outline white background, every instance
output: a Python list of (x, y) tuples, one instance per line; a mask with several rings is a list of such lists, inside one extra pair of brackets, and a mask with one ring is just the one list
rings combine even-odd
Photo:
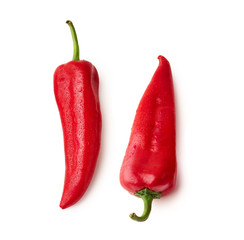
[[(62, 1), (39, 1), (13, 0), (0, 3), (0, 141), (0, 239), (47, 239), (165, 239), (169, 240), (188, 239), (244, 239), (243, 225), (244, 217), (244, 107), (244, 25), (243, 1), (220, 1), (214, 0), (196, 1), (154, 1), (101, 1), (70, 0)], [(129, 194), (120, 186), (119, 179), (120, 168), (128, 141), (133, 120), (138, 103), (158, 64), (158, 54), (164, 55), (171, 63), (174, 79), (177, 108), (177, 151), (179, 171), (177, 188), (173, 193), (159, 200), (154, 201), (151, 215), (146, 222), (140, 223), (132, 221), (128, 216), (131, 212), (141, 213), (143, 209), (142, 200)], [(68, 19), (74, 21), (80, 45), (80, 57), (92, 62), (98, 70), (100, 77), (100, 96), (103, 119), (102, 145), (97, 167), (90, 187), (80, 202), (66, 210), (60, 210), (59, 203), (62, 192), (64, 173), (64, 158), (62, 129), (53, 91), (53, 74), (57, 66), (71, 60), (73, 49), (70, 30), (65, 23)]]

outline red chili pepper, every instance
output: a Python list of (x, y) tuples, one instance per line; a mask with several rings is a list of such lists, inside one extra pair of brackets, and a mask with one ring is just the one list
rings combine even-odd
[(79, 61), (79, 48), (76, 33), (73, 25), (71, 21), (67, 21), (71, 31), (74, 46), (73, 61), (71, 61), (58, 67), (54, 74), (54, 88), (55, 96), (61, 119), (64, 139), (65, 159), (65, 178), (62, 198), (59, 206), (63, 209), (75, 204), (83, 195), (87, 189), (92, 178), (95, 168), (100, 148), (101, 128), (101, 114), (100, 109), (98, 87), (99, 89), (99, 77), (96, 69), (90, 62), (83, 60)]
[(175, 123), (175, 111), (174, 96), (172, 76), (170, 65), (166, 58), (159, 56), (159, 65), (139, 104), (132, 128), (129, 142), (120, 172), (120, 182), (123, 187), (132, 194), (142, 198), (144, 202), (144, 212), (140, 218), (134, 212), (130, 216), (133, 220), (140, 221), (145, 221), (150, 214), (152, 201), (155, 198), (159, 198), (169, 192), (175, 185), (176, 176)]

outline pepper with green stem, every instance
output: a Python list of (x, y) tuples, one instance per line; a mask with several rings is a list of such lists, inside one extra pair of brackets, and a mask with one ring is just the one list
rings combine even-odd
[(130, 216), (133, 220), (140, 221), (145, 221), (149, 216), (151, 209), (152, 200), (157, 199), (171, 191), (175, 185), (176, 177), (176, 147), (175, 124), (175, 110), (173, 84), (172, 75), (170, 65), (166, 58), (159, 56), (159, 65), (139, 104), (131, 131), (130, 139), (120, 171), (120, 182), (123, 187), (132, 194), (142, 198), (144, 202), (144, 213), (139, 218), (134, 212)]
[(65, 176), (63, 192), (60, 207), (63, 209), (69, 207), (77, 202), (85, 193), (91, 181), (96, 165), (100, 147), (101, 137), (101, 130), (102, 124), (99, 97), (99, 79), (97, 71), (94, 65), (87, 61), (83, 60), (79, 60), (79, 47), (76, 33), (73, 25), (71, 21), (67, 21), (71, 31), (74, 49), (73, 56), (73, 60), (65, 64), (59, 66), (54, 73), (54, 92), (60, 115), (63, 131), (65, 158)]

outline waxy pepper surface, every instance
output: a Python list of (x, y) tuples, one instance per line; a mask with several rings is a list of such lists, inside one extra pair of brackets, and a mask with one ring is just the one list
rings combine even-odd
[(120, 175), (120, 182), (123, 187), (132, 194), (142, 198), (144, 202), (144, 213), (139, 218), (134, 212), (130, 216), (133, 220), (140, 221), (145, 221), (149, 216), (151, 209), (152, 200), (168, 193), (174, 187), (176, 180), (176, 141), (175, 118), (175, 109), (173, 83), (170, 65), (165, 57), (159, 55), (159, 65), (138, 106), (132, 128), (129, 142), (121, 168)]
[(65, 161), (65, 178), (63, 192), (60, 207), (63, 209), (75, 204), (83, 195), (86, 191), (92, 178), (95, 168), (100, 148), (101, 130), (102, 125), (99, 98), (99, 77), (96, 69), (90, 62), (83, 60), (79, 60), (79, 48), (76, 33), (73, 25), (71, 21), (65, 22), (68, 24), (71, 30), (74, 46), (73, 60), (58, 67), (54, 74), (54, 88), (55, 96), (61, 119), (64, 139)]

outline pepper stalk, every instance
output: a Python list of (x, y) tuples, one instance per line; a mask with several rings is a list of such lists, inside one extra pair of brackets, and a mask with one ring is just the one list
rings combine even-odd
[(133, 220), (141, 222), (147, 220), (149, 216), (151, 211), (152, 201), (154, 199), (160, 199), (161, 195), (161, 193), (150, 190), (146, 188), (144, 189), (139, 191), (134, 194), (136, 196), (141, 197), (144, 203), (144, 210), (141, 216), (140, 217), (133, 213), (129, 215)]
[(65, 22), (69, 25), (71, 32), (73, 43), (73, 49), (74, 47), (73, 54), (73, 59), (71, 60), (75, 61), (79, 61), (80, 60), (79, 55), (79, 47), (77, 35), (73, 24), (70, 20), (68, 20)]

